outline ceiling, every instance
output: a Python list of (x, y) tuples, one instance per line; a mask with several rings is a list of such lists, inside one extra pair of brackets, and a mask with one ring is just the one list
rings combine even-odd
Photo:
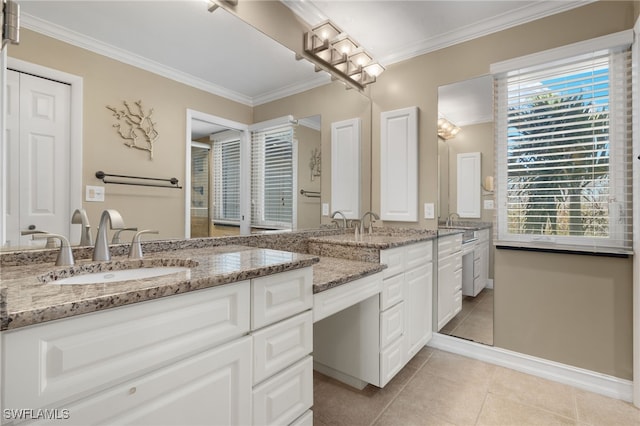
[[(252, 106), (264, 103), (330, 82), (330, 77), (325, 73), (316, 73), (312, 64), (304, 60), (296, 61), (293, 53), (221, 8), (212, 13), (208, 12), (208, 2), (201, 0), (165, 1), (96, 1), (18, 0), (22, 9), (21, 24), (25, 27), (215, 94)], [(585, 4), (590, 1), (392, 1), (363, 0), (357, 1), (281, 0), (311, 26), (329, 18), (349, 34), (387, 67), (393, 63)]]

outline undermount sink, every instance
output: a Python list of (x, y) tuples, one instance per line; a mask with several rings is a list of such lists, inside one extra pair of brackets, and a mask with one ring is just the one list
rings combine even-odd
[(144, 259), (142, 260), (127, 260), (98, 264), (89, 264), (50, 272), (39, 277), (40, 282), (58, 285), (74, 285), (105, 284), (154, 278), (172, 274), (185, 273), (190, 274), (190, 268), (199, 264), (188, 259)]

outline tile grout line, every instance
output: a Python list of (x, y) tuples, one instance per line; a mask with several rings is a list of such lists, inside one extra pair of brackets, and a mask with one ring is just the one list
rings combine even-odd
[[(380, 412), (372, 421), (369, 426), (374, 426), (377, 422), (391, 405), (414, 378), (422, 368), (426, 365), (433, 355), (433, 350), (428, 356), (424, 363), (418, 368), (416, 370), (409, 378), (406, 382), (383, 408)], [(425, 344), (424, 348), (427, 348)]]

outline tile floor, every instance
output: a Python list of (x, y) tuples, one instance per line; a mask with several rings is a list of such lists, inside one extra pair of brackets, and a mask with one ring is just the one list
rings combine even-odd
[(314, 426), (347, 425), (391, 425), (395, 426), (416, 425), (490, 425), (507, 426), (564, 424), (586, 426), (640, 425), (640, 411), (628, 403), (469, 358), (430, 348), (423, 348), (384, 389), (368, 386), (361, 391), (343, 384), (314, 371)]
[(493, 346), (493, 289), (489, 289), (485, 288), (475, 297), (464, 296), (462, 302), (462, 310), (441, 329), (440, 333), (458, 337)]

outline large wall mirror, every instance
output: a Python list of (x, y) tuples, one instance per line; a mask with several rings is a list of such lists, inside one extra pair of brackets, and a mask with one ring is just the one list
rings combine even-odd
[[(493, 176), (494, 160), (492, 76), (485, 76), (438, 87), (438, 116), (445, 119), (460, 129), (458, 133), (447, 139), (438, 137), (439, 167), (439, 219), (442, 224), (449, 218), (455, 223), (472, 226), (479, 222), (485, 223), (493, 221), (493, 194), (484, 187), (482, 191), (480, 217), (472, 219), (464, 219), (462, 223), (458, 217), (457, 192), (462, 174), (457, 169), (459, 154), (480, 153), (481, 158), (482, 179)], [(493, 288), (486, 288), (475, 296), (463, 296), (462, 310), (439, 330), (440, 334), (445, 334), (493, 346)], [(474, 268), (474, 251), (467, 251), (463, 242), (462, 274), (465, 275), (465, 268)], [(489, 255), (489, 277), (493, 278), (493, 254)], [(466, 244), (477, 244), (473, 241)]]
[[(40, 201), (63, 206), (59, 225), (32, 223), (26, 220), (8, 221), (7, 231), (19, 236), (1, 248), (7, 250), (43, 247), (45, 243), (18, 235), (26, 230), (54, 232), (69, 236), (72, 245), (78, 245), (81, 225), (70, 224), (74, 209), (85, 209), (94, 235), (102, 211), (110, 207), (122, 213), (126, 227), (159, 230), (159, 235), (148, 235), (148, 239), (182, 238), (186, 235), (212, 236), (239, 232), (238, 226), (228, 217), (239, 204), (230, 192), (215, 192), (215, 186), (222, 182), (231, 189), (235, 175), (215, 168), (223, 156), (214, 153), (216, 134), (226, 141), (233, 134), (215, 122), (203, 123), (214, 127), (187, 135), (186, 111), (190, 109), (249, 126), (255, 122), (286, 116), (293, 117), (293, 144), (289, 155), (292, 161), (287, 177), (275, 176), (280, 171), (272, 171), (270, 180), (288, 179), (289, 193), (263, 187), (263, 200), (274, 200), (289, 211), (289, 218), (271, 214), (263, 223), (249, 228), (249, 232), (267, 229), (315, 229), (321, 224), (321, 204), (330, 198), (330, 122), (357, 117), (369, 117), (369, 98), (316, 73), (310, 62), (296, 61), (294, 53), (221, 8), (210, 14), (200, 2), (164, 2), (153, 7), (180, 8), (167, 14), (175, 24), (176, 19), (189, 23), (190, 28), (201, 26), (218, 28), (228, 35), (237, 25), (257, 34), (255, 45), (234, 44), (235, 37), (209, 38), (184, 50), (190, 54), (185, 60), (208, 65), (217, 73), (238, 76), (236, 83), (253, 90), (252, 97), (241, 99), (216, 95), (196, 76), (188, 81), (164, 77), (147, 69), (153, 68), (153, 62), (140, 55), (140, 66), (94, 49), (92, 43), (107, 51), (111, 47), (127, 50), (138, 36), (158, 38), (148, 54), (158, 60), (181, 49), (170, 49), (164, 37), (174, 37), (161, 22), (157, 22), (157, 33), (127, 37), (128, 25), (121, 31), (101, 27), (89, 18), (107, 15), (110, 20), (134, 20), (134, 14), (118, 13), (118, 8), (131, 7), (144, 14), (145, 3), (82, 2), (82, 23), (64, 11), (78, 7), (76, 2), (25, 2), (22, 12), (30, 17), (24, 20), (20, 46), (8, 46), (8, 64), (34, 63), (41, 67), (62, 72), (62, 85), (70, 84), (65, 76), (82, 79), (80, 103), (80, 126), (70, 135), (80, 146), (70, 150), (77, 157), (68, 164), (73, 187), (61, 191), (72, 198), (45, 197)], [(152, 159), (145, 153), (125, 148), (122, 139), (116, 134), (108, 105), (121, 107), (124, 100), (141, 101), (145, 111), (152, 110), (160, 137), (156, 143)], [(106, 173), (180, 179), (181, 190), (103, 184), (94, 174), (100, 170)], [(56, 39), (57, 31), (80, 35), (89, 27), (99, 28), (105, 39), (86, 40), (88, 48), (84, 49), (78, 40)], [(208, 169), (207, 184), (191, 173), (187, 179), (186, 143), (193, 147), (193, 153), (202, 160), (192, 169)], [(311, 83), (303, 93), (290, 88), (288, 94), (272, 95), (286, 83), (292, 81), (292, 72)], [(279, 86), (259, 94), (253, 83), (268, 77), (280, 78)], [(239, 65), (224, 55), (236, 53), (263, 62), (258, 66)], [(278, 54), (268, 60), (256, 59), (266, 46), (278, 46)], [(257, 202), (249, 185), (240, 196), (251, 209)], [(196, 228), (184, 226), (199, 214), (205, 215), (207, 224)], [(363, 171), (364, 193), (369, 194), (369, 171)], [(187, 190), (194, 202), (193, 210), (184, 208)], [(66, 168), (51, 163), (43, 169), (55, 172)], [(184, 34), (184, 42), (195, 39), (197, 31)], [(36, 30), (29, 29), (38, 20), (47, 21)], [(362, 140), (370, 141), (370, 128), (365, 128)], [(218, 88), (236, 93), (239, 87)], [(370, 154), (369, 141), (363, 151)], [(228, 161), (233, 153), (231, 149), (226, 152)], [(97, 193), (88, 187), (101, 187)], [(72, 84), (71, 99), (77, 86)], [(122, 241), (132, 236), (123, 234)], [(7, 209), (5, 216), (13, 213)]]

